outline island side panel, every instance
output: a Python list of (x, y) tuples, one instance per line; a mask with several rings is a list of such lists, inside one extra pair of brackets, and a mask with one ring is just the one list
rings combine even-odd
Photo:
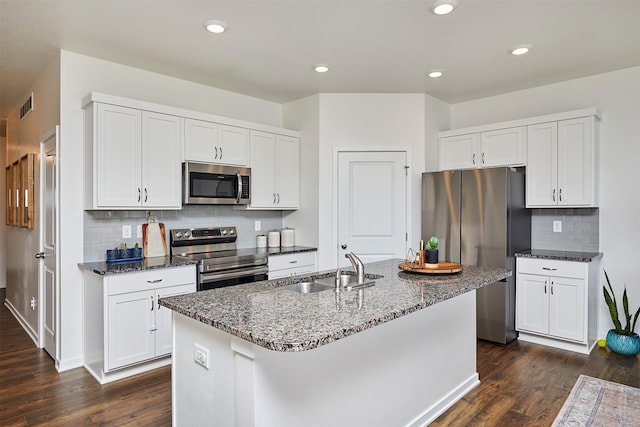
[[(174, 316), (174, 425), (238, 425), (241, 413), (247, 425), (264, 426), (300, 425), (311, 426), (380, 426), (393, 425), (422, 426), (434, 419), (479, 383), (476, 371), (475, 291), (464, 294), (337, 341), (306, 352), (276, 352), (240, 340), (228, 334), (181, 315)], [(193, 350), (196, 342), (209, 348), (211, 369), (207, 370), (194, 363)], [(236, 378), (243, 378), (243, 384), (236, 387)]]

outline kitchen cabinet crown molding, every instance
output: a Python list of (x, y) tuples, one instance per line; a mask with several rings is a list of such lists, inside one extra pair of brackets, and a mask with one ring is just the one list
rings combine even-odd
[(526, 118), (488, 124), (447, 130), (439, 132), (439, 138), (475, 133), (485, 132), (494, 130), (524, 126), (556, 121), (585, 117), (594, 116), (599, 120), (600, 118), (597, 107), (590, 107), (588, 108), (575, 110), (564, 112)]
[(177, 116), (183, 118), (200, 120), (255, 130), (293, 137), (300, 137), (300, 132), (293, 130), (252, 122), (186, 109), (139, 100), (96, 92), (91, 92), (82, 99), (81, 107), (84, 108), (91, 103), (96, 102), (132, 108), (147, 111)]

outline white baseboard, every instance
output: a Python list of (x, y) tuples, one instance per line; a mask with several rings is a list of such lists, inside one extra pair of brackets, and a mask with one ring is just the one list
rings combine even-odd
[(525, 333), (521, 331), (519, 333), (518, 340), (520, 341), (533, 343), (561, 349), (588, 355), (596, 344), (595, 340), (589, 343), (590, 344), (576, 343), (548, 337), (544, 337), (532, 334)]
[(431, 423), (451, 407), (473, 389), (480, 384), (478, 372), (476, 373), (462, 383), (439, 401), (426, 410), (416, 418), (409, 423), (408, 426), (413, 427), (422, 427)]
[(83, 362), (84, 362), (82, 357), (78, 357), (74, 358), (60, 361), (56, 360), (55, 366), (57, 371), (60, 372), (83, 367)]
[(33, 330), (26, 320), (11, 303), (9, 300), (5, 299), (5, 305), (7, 308), (13, 315), (29, 336), (33, 341), (36, 347), (38, 347), (38, 336), (37, 332)]

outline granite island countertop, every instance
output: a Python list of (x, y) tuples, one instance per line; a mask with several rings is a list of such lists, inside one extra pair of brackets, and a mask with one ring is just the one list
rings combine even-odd
[(309, 294), (303, 294), (280, 288), (285, 285), (315, 278), (331, 277), (336, 273), (332, 270), (300, 277), (279, 279), (204, 291), (185, 295), (160, 299), (160, 304), (186, 316), (271, 350), (287, 352), (294, 352), (310, 350), (428, 307), (510, 276), (511, 272), (505, 269), (474, 266), (464, 266), (463, 272), (449, 275), (425, 275), (405, 272), (398, 269), (398, 264), (405, 260), (395, 259), (365, 264), (365, 272), (368, 277), (375, 277), (376, 285), (359, 291), (344, 291), (337, 293), (331, 290)]

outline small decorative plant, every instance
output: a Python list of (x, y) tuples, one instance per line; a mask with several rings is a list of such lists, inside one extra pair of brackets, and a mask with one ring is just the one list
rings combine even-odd
[(633, 322), (630, 321), (632, 317), (629, 311), (628, 300), (626, 289), (626, 285), (623, 294), (623, 306), (626, 323), (624, 330), (618, 316), (618, 308), (614, 292), (610, 282), (606, 271), (604, 271), (609, 291), (603, 286), (604, 297), (606, 302), (617, 334), (631, 336), (635, 334), (634, 332), (637, 321), (640, 314), (640, 306), (633, 317)]
[(437, 237), (433, 236), (434, 237), (431, 237), (427, 243), (426, 248), (426, 250), (437, 250), (438, 248), (438, 242), (439, 244)]

